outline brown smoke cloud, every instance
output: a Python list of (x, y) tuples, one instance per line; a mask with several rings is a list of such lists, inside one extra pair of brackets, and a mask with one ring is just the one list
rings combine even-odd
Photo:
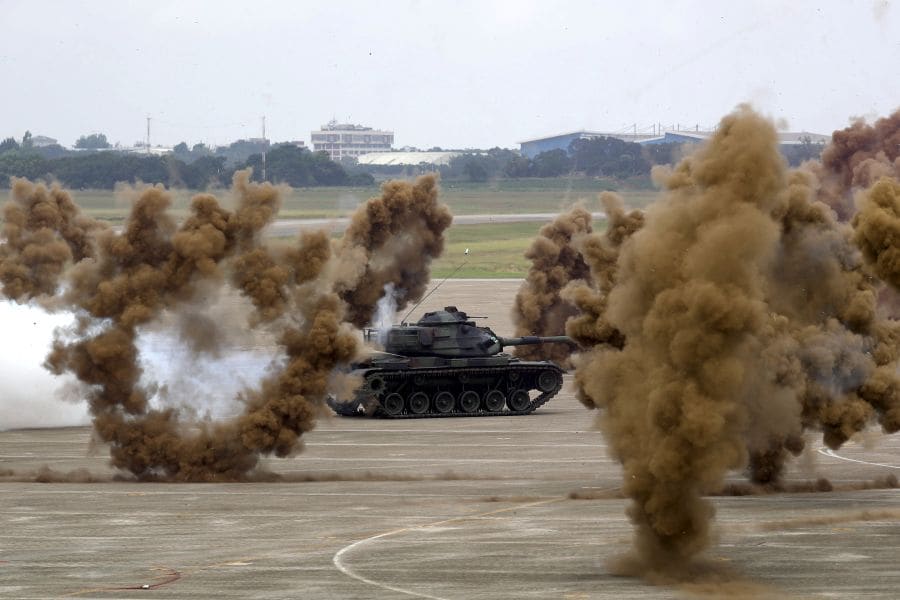
[(866, 262), (880, 279), (896, 289), (900, 289), (900, 245), (896, 244), (900, 237), (900, 181), (886, 177), (879, 180), (870, 188), (861, 193), (857, 199), (858, 212), (853, 216), (854, 240), (862, 252)]
[(747, 467), (756, 485), (778, 485), (787, 456), (802, 452), (804, 430), (822, 430), (824, 442), (834, 449), (875, 421), (887, 432), (896, 431), (900, 385), (896, 376), (897, 324), (878, 315), (876, 282), (866, 272), (851, 230), (820, 200), (821, 182), (809, 169), (789, 172), (779, 152), (773, 125), (744, 106), (724, 119), (711, 141), (666, 173), (657, 173), (666, 192), (648, 211), (643, 225), (627, 228), (627, 240), (617, 248), (591, 237), (583, 250), (597, 283), (593, 289), (583, 285), (567, 291), (584, 314), (570, 321), (569, 332), (591, 348), (577, 364), (576, 379), (585, 405), (602, 409), (597, 420), (624, 471), (623, 491), (632, 501), (628, 512), (635, 526), (635, 558), (628, 563), (639, 572), (672, 575), (688, 572), (711, 541), (712, 506), (703, 496), (720, 489), (726, 472)]
[(51, 296), (56, 292), (60, 276), (68, 264), (93, 256), (94, 252), (90, 234), (105, 228), (105, 225), (81, 214), (68, 192), (56, 185), (49, 188), (42, 184), (34, 184), (24, 179), (12, 178), (10, 199), (4, 207), (3, 242), (0, 246), (0, 282), (3, 296), (19, 301), (43, 295)]
[[(591, 234), (583, 237), (579, 244), (581, 252), (590, 266), (591, 277), (586, 280), (572, 282), (563, 289), (561, 296), (569, 301), (579, 312), (566, 323), (566, 334), (572, 337), (585, 349), (577, 360), (582, 364), (590, 364), (596, 353), (604, 351), (610, 347), (622, 349), (625, 342), (624, 334), (606, 320), (607, 299), (617, 281), (618, 259), (621, 246), (644, 224), (644, 215), (640, 210), (625, 211), (623, 199), (613, 192), (605, 192), (599, 196), (607, 216), (607, 230), (602, 234)], [(575, 369), (577, 398), (589, 408), (596, 408), (590, 392), (591, 380), (584, 376), (587, 369)]]
[[(442, 249), (442, 232), (452, 218), (445, 206), (437, 202), (436, 180), (430, 176), (412, 184), (397, 182), (386, 185), (383, 197), (370, 202), (353, 220), (355, 228), (335, 245), (324, 231), (306, 232), (290, 247), (270, 247), (262, 242), (262, 230), (273, 220), (281, 203), (278, 187), (250, 183), (248, 172), (239, 172), (234, 178), (235, 211), (225, 210), (211, 194), (200, 194), (192, 200), (189, 217), (179, 225), (168, 215), (172, 197), (160, 186), (140, 190), (122, 232), (94, 227), (80, 252), (70, 223), (81, 223), (76, 207), (61, 202), (69, 196), (57, 190), (57, 204), (71, 209), (64, 219), (38, 220), (12, 212), (19, 229), (10, 229), (2, 253), (8, 264), (22, 263), (30, 242), (19, 230), (38, 231), (47, 239), (60, 240), (58, 256), (36, 263), (53, 267), (19, 270), (25, 283), (14, 288), (19, 299), (55, 293), (61, 273), (68, 283), (54, 304), (75, 311), (78, 325), (57, 340), (45, 364), (54, 373), (72, 372), (89, 390), (87, 398), (97, 438), (110, 445), (111, 464), (141, 479), (194, 481), (243, 480), (260, 476), (258, 462), (261, 455), (289, 456), (302, 448), (301, 435), (314, 427), (334, 369), (357, 355), (359, 334), (349, 323), (353, 315), (371, 314), (381, 294), (356, 292), (390, 283), (403, 287), (405, 300), (417, 299), (428, 279), (427, 262)], [(274, 327), (284, 360), (254, 387), (241, 393), (242, 413), (233, 419), (217, 422), (185, 419), (185, 411), (153, 405), (156, 383), (143, 381), (137, 341), (142, 331), (170, 314), (191, 351), (215, 354), (215, 324), (208, 319), (193, 324), (182, 317), (195, 311), (210, 286), (232, 286), (252, 303), (251, 325)], [(22, 206), (39, 205), (46, 194), (20, 181)], [(362, 268), (348, 274), (346, 266), (362, 256)]]
[[(590, 279), (590, 270), (576, 246), (579, 240), (592, 232), (592, 215), (584, 206), (576, 205), (541, 228), (525, 255), (531, 262), (528, 273), (517, 293), (513, 310), (513, 316), (516, 336), (548, 336), (565, 334), (566, 321), (577, 313), (576, 306), (560, 297), (561, 292), (570, 282)], [(517, 347), (515, 354), (527, 360), (550, 360), (565, 367), (570, 366), (571, 348), (563, 343)]]
[(348, 321), (360, 328), (371, 323), (377, 301), (383, 296), (385, 285), (393, 282), (396, 307), (398, 311), (422, 297), (430, 277), (429, 268), (431, 261), (442, 253), (444, 246), (444, 232), (452, 221), (452, 215), (446, 206), (438, 201), (437, 177), (425, 174), (412, 185), (401, 181), (385, 182), (380, 197), (370, 199), (354, 214), (336, 251), (342, 265), (337, 288), (341, 297), (348, 305)]
[(880, 118), (873, 124), (868, 124), (862, 119), (858, 119), (845, 129), (833, 132), (831, 143), (822, 152), (821, 163), (815, 162), (806, 166), (822, 181), (816, 195), (834, 209), (841, 220), (848, 221), (854, 211), (853, 190), (871, 187), (881, 176), (900, 178), (900, 108), (887, 117)]

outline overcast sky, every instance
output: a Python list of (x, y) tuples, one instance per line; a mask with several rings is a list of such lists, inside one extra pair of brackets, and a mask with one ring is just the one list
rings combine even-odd
[(900, 107), (900, 6), (890, 0), (731, 2), (702, 1), (618, 2), (481, 1), (218, 1), (154, 0), (148, 2), (0, 0), (0, 137), (21, 137), (26, 129), (70, 145), (81, 135), (98, 132), (125, 146), (144, 139), (147, 115), (151, 117), (151, 143), (172, 145), (180, 141), (224, 144), (236, 139), (259, 136), (262, 114), (267, 118), (267, 136), (274, 141), (309, 140), (310, 132), (332, 118), (395, 131), (396, 147), (515, 147), (520, 140), (579, 129), (616, 131), (647, 128), (654, 123), (711, 126), (739, 103), (748, 102), (795, 130), (827, 133), (846, 125), (850, 116), (881, 117)]

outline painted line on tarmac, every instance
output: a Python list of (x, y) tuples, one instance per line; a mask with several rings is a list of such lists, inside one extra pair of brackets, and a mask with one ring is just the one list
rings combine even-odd
[[(383, 458), (361, 459), (357, 457), (303, 457), (307, 460), (349, 462), (351, 461), (359, 463), (369, 460), (376, 462), (409, 462), (421, 459), (415, 456), (401, 458), (397, 457)], [(449, 458), (445, 459), (439, 458), (428, 458), (429, 462), (442, 463), (475, 463), (479, 464), (496, 463), (514, 463), (521, 464), (523, 459), (519, 458), (513, 459), (485, 458)], [(529, 464), (538, 463), (560, 464), (577, 463), (606, 463), (613, 462), (612, 458), (596, 459), (574, 457), (576, 458), (556, 459), (527, 459)]]
[(889, 468), (894, 469), (900, 469), (900, 466), (866, 461), (862, 460), (854, 459), (839, 455), (829, 448), (819, 448), (818, 452), (823, 455), (842, 460), (856, 463)]
[(421, 530), (463, 521), (475, 519), (511, 511), (558, 502), (567, 499), (564, 497), (555, 497), (550, 499), (526, 503), (482, 513), (457, 517), (426, 524), (401, 528), (375, 535), (350, 544), (340, 549), (333, 557), (333, 564), (342, 573), (361, 582), (394, 592), (431, 600), (447, 600), (444, 598), (410, 590), (375, 581), (355, 572), (345, 564), (344, 557), (348, 552), (384, 538), (412, 531)]
[[(508, 429), (486, 430), (471, 429), (463, 430), (425, 430), (421, 429), (363, 428), (342, 428), (328, 429), (324, 427), (315, 433), (306, 435), (334, 434), (359, 433), (414, 433), (426, 435), (469, 434), (481, 435), (488, 434), (516, 435), (529, 434), (546, 434), (550, 435), (563, 434), (567, 435), (582, 434), (601, 436), (603, 432), (591, 430), (559, 430), (537, 429)], [(318, 423), (323, 426), (326, 423)]]
[[(459, 448), (459, 443), (454, 444), (446, 443), (440, 444), (419, 442), (397, 443), (370, 443), (348, 442), (309, 442), (308, 447), (331, 446), (347, 446), (358, 447), (362, 446), (371, 447), (426, 447)], [(477, 447), (492, 448), (520, 448), (524, 447), (533, 448), (597, 448), (597, 444), (501, 444), (479, 443), (477, 444), (466, 444), (467, 448)]]

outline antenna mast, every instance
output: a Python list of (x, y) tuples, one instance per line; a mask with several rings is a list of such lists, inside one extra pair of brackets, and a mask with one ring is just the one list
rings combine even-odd
[(265, 127), (266, 123), (266, 117), (262, 115), (262, 137), (263, 141), (262, 158), (262, 180), (265, 181), (267, 180), (266, 171), (266, 131)]
[(417, 308), (448, 279), (461, 269), (468, 262), (465, 261), (455, 268), (455, 270), (448, 275), (422, 298), (416, 305), (412, 307), (404, 317), (400, 323), (405, 323), (410, 314)]
[(150, 127), (151, 117), (148, 115), (146, 118), (146, 153), (150, 155)]

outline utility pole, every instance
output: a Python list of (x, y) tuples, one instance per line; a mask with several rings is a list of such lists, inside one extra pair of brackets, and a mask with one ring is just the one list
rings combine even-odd
[(265, 125), (266, 117), (262, 115), (262, 137), (263, 141), (262, 158), (262, 180), (266, 181), (267, 177), (266, 176), (266, 134)]
[(146, 153), (150, 155), (150, 127), (151, 117), (148, 115), (146, 118)]

